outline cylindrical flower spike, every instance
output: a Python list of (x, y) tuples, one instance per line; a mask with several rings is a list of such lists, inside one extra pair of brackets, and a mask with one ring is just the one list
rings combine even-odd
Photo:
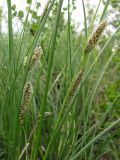
[(24, 88), (23, 93), (21, 104), (20, 109), (19, 118), (21, 125), (23, 122), (28, 109), (28, 105), (29, 105), (33, 90), (33, 88), (31, 82), (27, 82)]
[(42, 48), (40, 47), (37, 48), (36, 47), (32, 56), (30, 64), (30, 68), (35, 65), (38, 61), (43, 52)]
[(75, 78), (68, 90), (66, 98), (66, 105), (70, 102), (74, 95), (77, 90), (77, 88), (78, 88), (84, 72), (84, 70), (80, 70), (80, 73), (79, 71)]
[(94, 47), (95, 45), (98, 41), (105, 28), (107, 24), (106, 21), (102, 21), (96, 29), (90, 36), (87, 43), (85, 51), (85, 53), (89, 53)]

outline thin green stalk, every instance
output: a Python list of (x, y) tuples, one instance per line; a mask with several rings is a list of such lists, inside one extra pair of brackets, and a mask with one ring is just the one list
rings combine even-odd
[(100, 19), (100, 23), (104, 18), (105, 14), (109, 4), (110, 0), (107, 0), (107, 1), (102, 14)]
[[(16, 45), (16, 50), (18, 46), (19, 47), (17, 60), (16, 64), (16, 68), (18, 68), (19, 61), (20, 59), (20, 55), (23, 43), (25, 32), (25, 30), (27, 26), (26, 24), (27, 24), (30, 11), (30, 7), (27, 13), (23, 27), (23, 28), (20, 35), (19, 39)], [(21, 39), (20, 43), (19, 44), (20, 37)], [(30, 6), (31, 8), (31, 3)], [(31, 2), (32, 2), (32, 1), (31, 0)]]
[(63, 2), (63, 0), (60, 0), (59, 3), (58, 10), (56, 18), (55, 28), (53, 34), (52, 38), (53, 37), (51, 44), (51, 46), (52, 44), (51, 49), (49, 53), (50, 54), (48, 64), (48, 69), (46, 83), (45, 91), (42, 103), (40, 109), (39, 118), (39, 122), (37, 130), (35, 136), (36, 136), (35, 139), (35, 146), (33, 148), (31, 159), (31, 160), (35, 160), (38, 153), (39, 146), (41, 142), (41, 137), (42, 139), (41, 135), (42, 133), (43, 121), (45, 108), (47, 101), (47, 97), (49, 86), (51, 74), (52, 64), (53, 66), (53, 61), (55, 50), (55, 45), (57, 33), (59, 20), (60, 18), (61, 10)]
[(11, 4), (11, 0), (7, 0), (8, 10), (8, 26), (9, 40), (9, 60), (10, 64), (11, 64), (14, 53), (14, 49), (13, 40), (13, 34), (12, 21), (12, 17)]
[[(77, 147), (73, 154), (71, 155), (73, 156), (78, 152), (76, 151), (80, 151), (79, 150), (84, 142), (88, 137), (94, 130), (95, 128), (96, 132), (99, 127), (100, 129), (100, 127), (104, 122), (108, 114), (109, 114), (117, 100), (120, 98), (120, 93), (114, 100), (110, 107), (108, 109), (99, 120), (100, 121), (97, 121), (87, 132), (86, 130), (85, 136), (78, 140), (76, 144), (74, 145), (77, 146)], [(80, 142), (81, 140), (81, 144)]]
[[(75, 82), (76, 74), (74, 78), (73, 76), (73, 79), (69, 87), (62, 105), (61, 108), (57, 121), (54, 128), (53, 133), (47, 148), (44, 159), (46, 160), (50, 151), (55, 140), (57, 134), (59, 130), (62, 126), (63, 125), (68, 114), (70, 110), (72, 105), (73, 105), (74, 100), (71, 100), (72, 101), (70, 105), (68, 104), (67, 103), (68, 107), (67, 106), (65, 113), (64, 111), (66, 104), (68, 101), (69, 91), (70, 91), (72, 90), (68, 90), (71, 89), (76, 81)], [(79, 87), (80, 86), (77, 86), (77, 91)], [(73, 99), (73, 97), (71, 98)]]
[[(95, 85), (95, 88), (94, 86), (92, 92), (91, 90), (92, 96), (88, 96), (90, 97), (89, 107), (88, 105), (88, 102), (86, 102), (87, 104), (84, 106), (88, 106), (87, 111), (87, 115), (86, 115), (85, 116), (84, 129), (84, 136), (83, 136), (85, 139), (85, 135), (87, 127), (90, 114), (92, 103), (95, 93), (100, 82), (105, 72), (105, 71), (107, 68), (112, 59), (115, 54), (114, 51), (113, 53), (108, 60), (102, 71), (100, 75), (100, 77), (98, 77), (98, 79)], [(86, 111), (85, 113), (86, 114)]]
[(68, 53), (69, 57), (70, 71), (70, 76), (72, 80), (72, 63), (71, 50), (71, 22), (70, 21), (71, 17), (69, 16), (71, 16), (70, 11), (70, 0), (68, 0)]
[(86, 12), (85, 7), (84, 0), (82, 0), (83, 11), (84, 15), (84, 19), (85, 31), (85, 36), (87, 40), (87, 25)]
[(110, 125), (110, 126), (105, 129), (93, 139), (79, 151), (75, 156), (70, 159), (70, 160), (74, 160), (78, 159), (81, 154), (95, 142), (100, 138), (109, 132), (110, 128), (111, 129), (119, 123), (120, 123), (120, 119), (117, 120)]
[(93, 27), (93, 25), (97, 15), (98, 11), (99, 8), (102, 1), (103, 0), (99, 0), (99, 2), (95, 12), (94, 16), (90, 25), (90, 31)]

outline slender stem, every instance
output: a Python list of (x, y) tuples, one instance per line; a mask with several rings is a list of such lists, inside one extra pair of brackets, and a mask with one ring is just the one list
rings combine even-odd
[(9, 60), (11, 65), (13, 55), (14, 53), (13, 40), (13, 34), (12, 21), (12, 17), (11, 4), (11, 0), (7, 0), (8, 10), (8, 26), (9, 40)]
[(70, 15), (71, 17), (70, 10), (70, 0), (68, 0), (68, 52), (70, 65), (70, 76), (72, 80), (72, 63), (71, 60), (72, 62), (71, 58), (72, 60), (71, 55), (71, 26), (70, 17), (71, 19)]
[(84, 15), (84, 19), (85, 31), (85, 36), (87, 40), (87, 26), (86, 13), (85, 7), (84, 0), (82, 0), (83, 11)]
[(70, 160), (74, 160), (78, 159), (81, 154), (89, 147), (100, 138), (109, 132), (109, 130), (115, 126), (119, 123), (120, 123), (120, 119), (119, 119), (114, 122), (108, 127), (99, 134), (86, 145), (77, 153), (76, 154), (75, 156), (70, 159)]

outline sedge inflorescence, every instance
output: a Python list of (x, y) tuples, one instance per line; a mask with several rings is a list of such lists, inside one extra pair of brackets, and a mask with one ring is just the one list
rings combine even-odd
[(42, 48), (40, 47), (37, 48), (36, 47), (32, 56), (30, 64), (30, 68), (36, 64), (41, 56), (43, 52)]
[(31, 82), (27, 82), (24, 88), (23, 92), (23, 96), (22, 97), (20, 109), (19, 118), (21, 125), (23, 123), (25, 116), (28, 110), (28, 108), (30, 101), (32, 95), (33, 89)]
[(67, 96), (66, 103), (67, 105), (72, 99), (76, 91), (79, 86), (81, 80), (84, 72), (84, 70), (80, 70), (76, 76), (68, 90), (68, 92), (66, 98)]
[(107, 24), (106, 21), (102, 21), (96, 29), (90, 36), (87, 43), (85, 50), (85, 53), (89, 53), (94, 47), (98, 41), (105, 28)]

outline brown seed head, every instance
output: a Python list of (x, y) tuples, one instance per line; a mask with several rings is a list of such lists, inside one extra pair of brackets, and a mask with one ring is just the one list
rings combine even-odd
[(31, 59), (30, 66), (30, 68), (36, 64), (41, 56), (43, 52), (42, 48), (40, 47), (39, 47), (35, 49), (33, 55)]
[(33, 90), (31, 82), (27, 82), (24, 88), (23, 93), (21, 104), (20, 109), (19, 117), (21, 124), (22, 124), (25, 117), (26, 111), (28, 110), (28, 106), (30, 101)]
[(88, 40), (87, 45), (85, 51), (85, 53), (87, 53), (91, 51), (94, 47), (95, 45), (98, 41), (105, 28), (107, 24), (106, 21), (102, 21), (96, 29), (90, 36)]
[(77, 73), (79, 74), (76, 75), (76, 77), (72, 83), (68, 91), (67, 96), (67, 103), (65, 104), (68, 104), (70, 102), (74, 95), (77, 90), (77, 88), (78, 88), (84, 72), (84, 70), (79, 70), (81, 71)]

